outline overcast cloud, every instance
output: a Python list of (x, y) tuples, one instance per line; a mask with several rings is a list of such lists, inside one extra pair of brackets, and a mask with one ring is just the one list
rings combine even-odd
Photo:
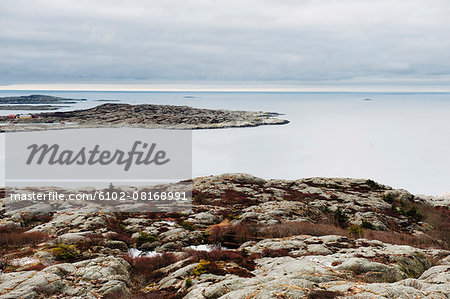
[(197, 0), (138, 0), (116, 1), (92, 0), (1, 0), (0, 8), (0, 85), (33, 82), (131, 82), (196, 80), (239, 81), (244, 80), (313, 81), (361, 78), (438, 78), (450, 75), (450, 2), (446, 0), (272, 0), (229, 0), (225, 1)]

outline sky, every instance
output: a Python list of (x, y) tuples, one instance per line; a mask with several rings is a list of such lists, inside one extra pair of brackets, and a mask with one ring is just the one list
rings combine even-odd
[(122, 0), (1, 0), (0, 7), (0, 89), (27, 88), (31, 86), (62, 86), (90, 84), (122, 84), (175, 86), (179, 84), (228, 84), (264, 86), (302, 86), (306, 87), (351, 85), (356, 86), (400, 85), (442, 91), (450, 86), (450, 21), (450, 2), (446, 0), (236, 0), (219, 1), (203, 0)]

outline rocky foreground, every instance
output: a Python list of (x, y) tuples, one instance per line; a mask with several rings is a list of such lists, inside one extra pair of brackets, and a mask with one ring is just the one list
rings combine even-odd
[(4, 210), (1, 217), (0, 240), (2, 252), (0, 282), (0, 298), (274, 298), (450, 298), (450, 216), (448, 198), (421, 198), (402, 190), (396, 190), (369, 180), (312, 178), (293, 181), (281, 180), (265, 180), (241, 173), (193, 179), (193, 211), (182, 213), (107, 213), (71, 211), (30, 213)]
[(276, 125), (289, 123), (289, 121), (276, 118), (279, 114), (275, 113), (242, 111), (199, 109), (186, 106), (156, 105), (142, 104), (136, 105), (113, 103), (108, 103), (93, 108), (81, 110), (62, 112), (50, 112), (37, 114), (38, 118), (26, 119), (16, 119), (12, 120), (5, 116), (0, 117), (0, 123), (9, 123), (0, 127), (0, 131), (26, 131), (58, 129), (117, 127), (146, 128), (183, 129), (207, 129), (237, 127), (254, 127), (264, 125)]

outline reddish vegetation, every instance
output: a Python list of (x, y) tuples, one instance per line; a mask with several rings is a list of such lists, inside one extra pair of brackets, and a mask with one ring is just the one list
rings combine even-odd
[(114, 233), (109, 235), (107, 239), (121, 241), (127, 244), (127, 245), (131, 245), (135, 243), (136, 241), (136, 240), (128, 235), (128, 234), (120, 232), (116, 232)]
[(220, 196), (220, 200), (218, 201), (211, 200), (218, 197), (215, 195), (204, 192), (200, 192), (196, 190), (192, 191), (193, 204), (197, 205), (201, 205), (212, 204), (219, 206), (231, 206), (240, 205), (241, 207), (245, 207), (257, 204), (257, 202), (246, 194), (242, 192), (230, 189), (226, 189)]
[(338, 298), (341, 294), (337, 292), (332, 291), (320, 290), (314, 290), (316, 291), (311, 291), (307, 296), (306, 298), (309, 299), (331, 299)]
[[(267, 226), (254, 223), (243, 223), (232, 225), (227, 220), (217, 225), (214, 225), (209, 228), (209, 241), (226, 245), (230, 247), (237, 247), (246, 241), (255, 240), (259, 240), (267, 238), (281, 238), (298, 235), (311, 235), (315, 236), (330, 235), (339, 235), (351, 238), (359, 237), (346, 230), (333, 224), (303, 222), (290, 222)], [(443, 218), (438, 227), (442, 228), (448, 227), (444, 230), (434, 229), (428, 232), (430, 235), (435, 237), (435, 239), (429, 239), (419, 238), (405, 233), (401, 233), (390, 231), (389, 232), (372, 230), (363, 230), (359, 236), (362, 238), (379, 240), (383, 242), (395, 244), (416, 246), (417, 247), (436, 247), (446, 249), (450, 248), (449, 244), (450, 240), (449, 235), (449, 218)]]
[(122, 241), (129, 245), (133, 244), (137, 241), (128, 234), (130, 233), (125, 232), (121, 223), (120, 219), (127, 219), (122, 217), (126, 217), (125, 215), (117, 213), (116, 216), (120, 218), (114, 218), (112, 217), (106, 218), (107, 225), (106, 225), (109, 231), (113, 231), (115, 233), (108, 236), (109, 239), (114, 240)]
[(124, 259), (131, 265), (132, 269), (132, 275), (142, 275), (149, 278), (159, 276), (154, 273), (155, 270), (165, 267), (174, 263), (178, 260), (174, 254), (170, 253), (163, 253), (157, 256), (151, 257), (142, 257), (132, 258), (128, 256), (120, 256)]
[(40, 232), (26, 232), (27, 228), (25, 228), (14, 226), (2, 226), (0, 229), (0, 246), (2, 250), (26, 246), (27, 245), (35, 245), (40, 243), (48, 239), (50, 237), (46, 233)]
[(21, 213), (21, 224), (26, 227), (49, 222), (53, 217), (52, 213), (45, 214), (33, 213)]
[(288, 250), (284, 249), (273, 249), (265, 248), (262, 253), (262, 256), (267, 257), (279, 257), (288, 256), (290, 255)]
[(297, 190), (285, 188), (283, 188), (287, 193), (287, 194), (283, 196), (283, 199), (290, 201), (311, 201), (315, 199), (326, 200), (328, 199), (325, 197), (315, 193), (304, 193)]
[(201, 260), (201, 259), (209, 261), (232, 261), (238, 263), (243, 261), (244, 259), (242, 253), (235, 251), (223, 250), (219, 248), (209, 251), (205, 251), (189, 250), (188, 254), (194, 262), (197, 262)]
[(450, 250), (450, 209), (446, 207), (433, 207), (424, 204), (419, 206), (419, 211), (423, 216), (425, 222), (429, 223), (433, 228), (427, 231), (425, 233), (434, 239), (442, 240), (442, 247)]
[(248, 197), (248, 195), (242, 192), (234, 190), (225, 190), (223, 194), (222, 192), (220, 204), (223, 205), (229, 206), (235, 205), (250, 206), (256, 204), (256, 201)]
[(91, 249), (95, 246), (99, 246), (103, 245), (104, 240), (104, 236), (103, 238), (102, 234), (96, 234), (92, 233), (94, 234), (89, 234), (84, 237), (86, 237), (84, 240), (77, 242), (76, 246), (79, 251), (83, 252), (87, 251)]

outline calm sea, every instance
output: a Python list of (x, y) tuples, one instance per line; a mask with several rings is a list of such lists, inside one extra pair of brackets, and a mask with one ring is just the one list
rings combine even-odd
[[(450, 191), (450, 93), (295, 93), (221, 92), (110, 92), (0, 91), (0, 96), (26, 95), (39, 93), (64, 97), (83, 98), (89, 100), (73, 105), (65, 110), (86, 108), (105, 103), (97, 100), (118, 100), (124, 103), (144, 103), (186, 105), (203, 108), (216, 108), (266, 111), (284, 113), (282, 117), (291, 121), (289, 125), (193, 131), (193, 177), (230, 172), (242, 172), (265, 178), (293, 179), (318, 176), (331, 177), (369, 178), (396, 188), (403, 188), (417, 194), (437, 195)], [(0, 111), (4, 115), (11, 111)]]

